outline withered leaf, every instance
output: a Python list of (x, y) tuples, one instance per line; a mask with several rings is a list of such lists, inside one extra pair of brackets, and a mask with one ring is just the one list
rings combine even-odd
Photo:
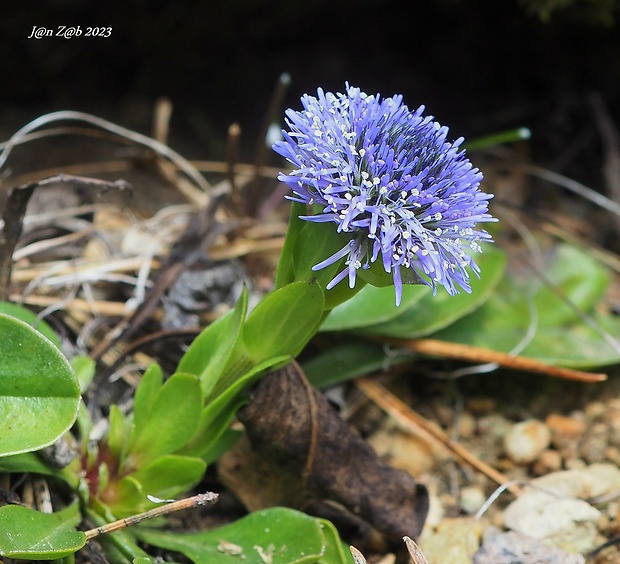
[[(428, 511), (428, 495), (425, 487), (419, 484), (406, 472), (393, 468), (380, 460), (372, 448), (341, 419), (323, 395), (312, 387), (297, 364), (293, 363), (263, 378), (255, 388), (252, 400), (238, 415), (245, 427), (254, 452), (268, 463), (269, 469), (278, 469), (280, 485), (294, 483), (298, 491), (291, 492), (289, 505), (303, 507), (303, 500), (323, 499), (338, 503), (382, 533), (390, 543), (402, 545), (402, 536), (417, 537), (421, 531)], [(221, 465), (230, 471), (232, 465), (239, 466), (239, 459), (224, 458)], [(287, 494), (281, 492), (273, 499), (277, 503), (282, 503)], [(269, 502), (262, 491), (262, 501), (253, 500), (255, 505)], [(252, 469), (257, 469), (257, 459), (253, 456)]]

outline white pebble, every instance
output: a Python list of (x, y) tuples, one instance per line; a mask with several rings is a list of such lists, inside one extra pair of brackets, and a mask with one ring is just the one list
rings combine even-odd
[(504, 449), (509, 458), (518, 464), (528, 464), (532, 462), (550, 445), (551, 435), (549, 428), (543, 423), (537, 420), (531, 419), (515, 424), (506, 435), (504, 439)]

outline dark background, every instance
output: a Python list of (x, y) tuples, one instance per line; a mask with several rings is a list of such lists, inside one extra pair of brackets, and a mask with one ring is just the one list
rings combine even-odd
[[(153, 101), (167, 95), (174, 104), (171, 144), (191, 158), (223, 159), (226, 130), (233, 121), (241, 124), (243, 156), (250, 159), (274, 84), (282, 71), (292, 74), (285, 105), (299, 107), (299, 96), (320, 86), (327, 90), (342, 90), (346, 80), (370, 93), (402, 94), (410, 108), (423, 104), (443, 124), (450, 125), (453, 136), (478, 136), (518, 126), (530, 127), (534, 135), (530, 146), (536, 161), (596, 186), (600, 184), (600, 144), (587, 96), (599, 92), (616, 122), (620, 124), (620, 30), (608, 21), (619, 9), (612, 6), (601, 19), (590, 2), (577, 1), (569, 10), (554, 12), (546, 22), (515, 0), (281, 0), (252, 0), (84, 2), (77, 0), (3, 2), (0, 63), (0, 129), (5, 136), (41, 113), (61, 109), (84, 110), (148, 133)], [(35, 25), (55, 29), (60, 25), (113, 27), (111, 38), (90, 37), (27, 39)]]

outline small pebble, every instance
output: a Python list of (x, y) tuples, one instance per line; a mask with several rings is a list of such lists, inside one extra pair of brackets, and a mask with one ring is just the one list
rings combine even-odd
[(562, 458), (567, 459), (578, 457), (578, 452), (579, 444), (586, 431), (587, 427), (584, 414), (569, 417), (553, 413), (547, 416), (545, 422), (551, 431), (551, 443), (559, 452)]
[(605, 459), (619, 466), (620, 466), (620, 449), (615, 446), (608, 446), (605, 450)]
[(563, 462), (562, 455), (556, 450), (547, 449), (541, 452), (532, 469), (536, 475), (542, 475), (560, 470)]
[(471, 413), (467, 412), (463, 412), (458, 419), (458, 429), (460, 438), (464, 439), (468, 439), (472, 437), (475, 433), (476, 429), (476, 421), (474, 417)]
[(595, 401), (589, 403), (584, 409), (586, 417), (591, 421), (595, 419), (599, 418), (603, 415), (605, 411), (605, 404), (599, 401)]
[(439, 525), (435, 531), (425, 530), (418, 540), (419, 545), (422, 552), (429, 562), (437, 562), (449, 564), (471, 564), (471, 554), (478, 549), (483, 525), (481, 521), (476, 521), (469, 517), (460, 518), (446, 518)]
[(614, 410), (609, 411), (606, 415), (605, 419), (609, 427), (610, 433), (610, 443), (616, 446), (620, 447), (620, 411)]
[(503, 438), (513, 425), (504, 417), (498, 414), (490, 414), (492, 415), (485, 416), (478, 419), (478, 430), (479, 434), (499, 438)]
[(581, 554), (571, 554), (558, 548), (549, 547), (540, 541), (516, 532), (506, 532), (495, 536), (485, 541), (483, 546), (474, 555), (473, 560), (474, 564), (512, 564), (516, 562), (520, 564), (539, 564), (543, 562), (550, 562), (566, 564), (583, 564), (587, 561)]
[(579, 458), (574, 458), (570, 459), (566, 459), (565, 462), (565, 466), (567, 470), (578, 470), (587, 467), (586, 463), (583, 459)]
[(575, 418), (552, 413), (547, 416), (545, 423), (555, 437), (555, 435), (574, 439), (579, 438), (586, 432), (586, 424), (585, 422)]
[(496, 402), (493, 398), (483, 397), (477, 398), (470, 398), (466, 400), (467, 409), (477, 416), (486, 415), (495, 412), (497, 407)]
[(484, 492), (480, 487), (474, 486), (467, 486), (460, 489), (459, 505), (462, 511), (467, 514), (472, 515), (476, 513), (484, 504), (487, 498)]
[(549, 429), (545, 424), (537, 420), (531, 419), (515, 424), (509, 431), (504, 438), (504, 448), (507, 455), (517, 464), (528, 464), (536, 460), (541, 453), (549, 446), (551, 438), (551, 433)]
[(594, 423), (588, 430), (580, 444), (579, 451), (580, 456), (590, 463), (601, 462), (605, 459), (605, 451), (608, 445), (609, 439), (608, 426), (604, 423)]
[(451, 426), (454, 420), (454, 412), (453, 408), (440, 404), (435, 404), (434, 407), (436, 417), (439, 422), (443, 427), (447, 427)]

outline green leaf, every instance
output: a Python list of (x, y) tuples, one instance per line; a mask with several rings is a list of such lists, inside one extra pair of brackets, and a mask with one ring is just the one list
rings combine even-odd
[[(244, 430), (240, 429), (231, 428), (230, 423), (223, 429), (225, 430), (214, 439), (210, 441), (201, 456), (207, 465), (211, 464), (215, 462), (235, 445), (244, 434)], [(239, 406), (235, 408), (235, 413), (245, 402), (240, 402)]]
[(326, 549), (320, 561), (321, 563), (328, 564), (334, 564), (338, 563), (347, 564), (353, 564), (353, 558), (347, 546), (342, 542), (335, 526), (329, 521), (325, 519), (319, 519), (325, 538), (325, 547)]
[(110, 409), (109, 420), (109, 428), (107, 438), (107, 443), (110, 451), (116, 458), (120, 458), (123, 449), (125, 444), (128, 433), (128, 421), (123, 413), (117, 405), (113, 404)]
[[(534, 329), (534, 337), (520, 354), (552, 364), (585, 369), (620, 362), (620, 352), (614, 348), (596, 331), (587, 325), (574, 308), (567, 305), (558, 292), (536, 277), (521, 281), (504, 277), (491, 298), (477, 310), (435, 334), (435, 338), (506, 352), (510, 352), (528, 332), (531, 324)], [(571, 246), (561, 245), (545, 271), (545, 276), (557, 286), (557, 290), (588, 316), (613, 335), (620, 333), (620, 320), (601, 309), (599, 304), (605, 293), (608, 279), (605, 269), (589, 255)]]
[(252, 362), (256, 364), (271, 358), (284, 355), (295, 357), (314, 335), (323, 316), (324, 302), (323, 292), (317, 283), (312, 282), (296, 282), (283, 287), (266, 296), (257, 306), (247, 319), (243, 331), (243, 341), (248, 355)]
[(61, 346), (60, 342), (56, 333), (45, 321), (39, 320), (36, 313), (22, 306), (9, 302), (0, 302), (0, 313), (16, 318), (26, 323), (49, 339), (56, 347), (60, 348)]
[(171, 498), (187, 490), (196, 484), (202, 477), (206, 469), (206, 465), (204, 461), (198, 458), (172, 454), (163, 456), (133, 473), (131, 477), (140, 482), (145, 493), (161, 498)]
[(350, 234), (338, 233), (336, 227), (333, 223), (310, 222), (300, 219), (299, 215), (307, 215), (307, 205), (297, 202), (293, 202), (286, 236), (276, 273), (276, 289), (282, 288), (286, 285), (294, 282), (316, 280), (325, 293), (325, 309), (330, 310), (354, 296), (365, 284), (365, 280), (358, 278), (355, 288), (349, 288), (347, 280), (342, 281), (330, 290), (326, 290), (326, 286), (344, 266), (344, 260), (340, 260), (325, 268), (316, 271), (312, 268), (326, 259), (347, 245), (351, 238)]
[(54, 470), (49, 467), (36, 453), (28, 452), (4, 457), (0, 457), (0, 473), (4, 472), (13, 473), (11, 472), (30, 473), (34, 473), (46, 475), (54, 475)]
[(78, 504), (75, 504), (59, 512), (48, 514), (42, 513), (22, 506), (10, 505), (0, 507), (0, 556), (11, 558), (27, 560), (52, 560), (64, 558), (76, 552), (86, 544), (86, 537), (84, 532), (74, 530), (81, 520)]
[(306, 214), (306, 208), (305, 204), (298, 202), (292, 202), (290, 213), (289, 221), (283, 246), (276, 270), (275, 284), (276, 290), (295, 281), (295, 274), (293, 264), (295, 253), (294, 251), (299, 233), (306, 223), (298, 216)]
[(411, 355), (395, 352), (393, 357), (387, 357), (383, 344), (370, 342), (363, 340), (358, 339), (339, 343), (335, 346), (324, 351), (302, 364), (304, 372), (312, 385), (320, 389), (329, 387), (348, 380), (386, 368), (410, 359)]
[(94, 377), (96, 368), (96, 362), (91, 358), (87, 356), (75, 356), (71, 358), (70, 363), (74, 371), (79, 384), (81, 394), (84, 394), (88, 389)]
[(205, 457), (208, 453), (217, 443), (228, 428), (238, 409), (248, 400), (242, 394), (252, 385), (268, 370), (284, 365), (292, 359), (287, 356), (282, 356), (271, 359), (252, 367), (247, 371), (233, 377), (221, 390), (214, 390), (212, 397), (208, 398), (206, 405), (202, 411), (197, 431), (194, 436), (178, 453), (185, 455)]
[(67, 466), (63, 468), (53, 468), (44, 462), (44, 460), (37, 453), (29, 452), (4, 457), (0, 457), (0, 473), (31, 473), (52, 476), (67, 483), (74, 491), (78, 487), (82, 470), (79, 460), (75, 459)]
[(183, 446), (196, 432), (202, 407), (202, 400), (199, 381), (194, 374), (174, 373), (160, 388), (156, 395), (152, 397), (152, 385), (156, 375), (147, 381), (148, 391), (141, 400), (141, 415), (134, 423), (134, 428), (131, 451), (125, 461), (124, 470), (145, 465), (159, 457), (173, 452)]
[(56, 346), (27, 324), (7, 315), (0, 314), (0, 395), (0, 456), (38, 450), (53, 443), (71, 427), (77, 415), (80, 398), (79, 387), (70, 364)]
[(317, 271), (311, 269), (347, 245), (351, 238), (351, 234), (338, 233), (336, 225), (330, 222), (324, 223), (311, 222), (302, 220), (304, 224), (300, 230), (296, 240), (293, 261), (293, 266), (295, 274), (295, 281), (308, 281), (316, 279), (323, 290), (344, 265), (342, 260)]
[(246, 315), (248, 298), (246, 289), (244, 290), (234, 309), (218, 319), (201, 332), (192, 343), (182, 358), (177, 368), (177, 372), (185, 372), (198, 376), (201, 382), (203, 397), (207, 396), (213, 389), (219, 380), (234, 351), (240, 336), (242, 325)]
[(531, 135), (531, 131), (524, 127), (508, 130), (469, 140), (463, 143), (462, 148), (466, 149), (468, 152), (475, 151), (491, 147), (496, 147), (499, 145), (513, 143), (520, 140), (530, 139)]
[(174, 455), (164, 455), (127, 476), (116, 484), (110, 485), (110, 489), (102, 495), (102, 499), (117, 517), (124, 517), (149, 510), (157, 506), (147, 498), (147, 494), (163, 499), (172, 498), (188, 490), (202, 479), (206, 468), (206, 463), (199, 458)]
[(148, 425), (150, 420), (153, 416), (153, 411), (156, 400), (163, 384), (163, 372), (161, 368), (158, 364), (151, 364), (147, 369), (142, 376), (135, 392), (130, 435), (123, 449), (120, 463), (122, 467), (129, 452), (131, 452), (138, 437)]
[(326, 551), (326, 539), (321, 521), (295, 510), (284, 508), (272, 508), (251, 514), (230, 525), (199, 533), (183, 534), (174, 534), (146, 528), (135, 528), (133, 532), (138, 539), (151, 545), (181, 553), (197, 564), (226, 564), (238, 560), (250, 564), (263, 564), (268, 561), (274, 564), (298, 564), (323, 562), (327, 564), (336, 564), (339, 560), (330, 561), (322, 559)]
[(591, 256), (570, 245), (559, 245), (551, 263), (545, 273), (545, 277), (555, 288), (551, 287), (542, 280), (531, 283), (530, 290), (535, 292), (535, 305), (539, 313), (539, 321), (541, 325), (556, 326), (574, 320), (576, 316), (575, 309), (560, 298), (558, 291), (568, 297), (572, 304), (582, 311), (590, 311), (604, 298), (609, 282), (609, 275), (606, 269)]
[(481, 277), (471, 276), (471, 293), (462, 292), (452, 296), (439, 287), (437, 295), (433, 295), (432, 290), (424, 286), (412, 286), (407, 288), (416, 292), (419, 298), (413, 307), (408, 307), (401, 311), (397, 311), (397, 316), (383, 323), (370, 324), (366, 327), (362, 327), (362, 332), (366, 334), (390, 336), (400, 338), (417, 338), (428, 335), (450, 325), (460, 318), (470, 313), (487, 301), (504, 275), (506, 264), (506, 254), (501, 250), (485, 245), (483, 254), (477, 260), (482, 272)]
[(217, 448), (216, 446), (222, 437), (227, 431), (236, 414), (237, 410), (248, 400), (241, 396), (234, 398), (226, 396), (221, 396), (214, 402), (209, 402), (203, 409), (201, 413), (197, 431), (190, 441), (187, 442), (177, 453), (190, 456), (197, 456), (209, 463), (210, 460), (209, 452)]
[(362, 328), (388, 321), (408, 311), (416, 311), (415, 306), (431, 291), (428, 287), (419, 285), (409, 285), (403, 286), (402, 300), (400, 306), (395, 306), (395, 291), (393, 286), (379, 287), (367, 285), (353, 297), (332, 310), (320, 327), (320, 331), (342, 331)]

